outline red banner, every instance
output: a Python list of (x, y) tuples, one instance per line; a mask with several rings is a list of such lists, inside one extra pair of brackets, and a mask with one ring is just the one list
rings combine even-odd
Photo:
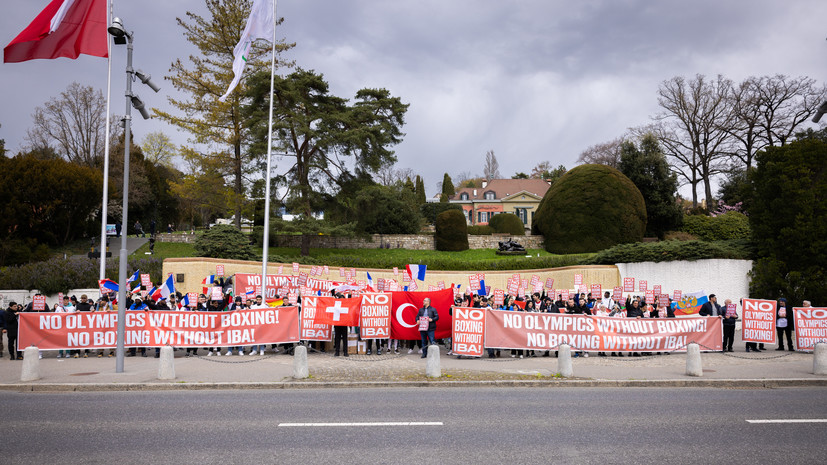
[(367, 293), (362, 295), (360, 314), (360, 337), (363, 339), (386, 339), (390, 337), (391, 304), (391, 295), (387, 293)]
[[(300, 276), (272, 275), (267, 274), (266, 299), (272, 299), (276, 297), (278, 288), (285, 289), (289, 292), (294, 291), (298, 292), (302, 286), (299, 283)], [(235, 273), (233, 282), (235, 295), (243, 293), (248, 286), (253, 286), (260, 290), (261, 284), (261, 274), (253, 274)], [(342, 283), (331, 281), (307, 277), (305, 273), (306, 282), (303, 286), (310, 288), (312, 292), (320, 291), (327, 292), (334, 287), (338, 286)]]
[(823, 342), (827, 343), (827, 308), (806, 307), (798, 307), (793, 309), (795, 321), (794, 325), (795, 331), (795, 342), (796, 350), (805, 351), (813, 351), (816, 343)]
[[(319, 324), (314, 321), (316, 310), (316, 306), (307, 306), (303, 301), (303, 306), (301, 314), (301, 339), (311, 341), (332, 341), (332, 326), (327, 324)], [(295, 294), (290, 294), (290, 296), (295, 296)]]
[(458, 355), (479, 357), (482, 356), (485, 325), (485, 309), (478, 308), (458, 307), (454, 307), (453, 314), (452, 349), (454, 354)]
[(323, 324), (339, 326), (359, 326), (359, 310), (361, 302), (361, 297), (338, 299), (331, 297), (324, 297), (306, 296), (302, 298), (302, 309), (315, 309), (314, 322), (317, 324)]
[(773, 300), (747, 299), (743, 299), (742, 332), (742, 339), (746, 342), (751, 342), (776, 344), (775, 317), (777, 302)]
[(452, 319), (449, 313), (449, 309), (453, 304), (453, 290), (448, 289), (432, 292), (392, 292), (392, 304), (393, 312), (391, 320), (391, 338), (402, 340), (420, 340), (417, 317), (418, 310), (423, 307), (423, 301), (426, 297), (431, 299), (431, 306), (437, 310), (439, 317), (436, 327), (435, 338), (441, 339), (450, 337), (452, 328)]
[(553, 349), (564, 343), (571, 345), (574, 350), (599, 351), (619, 351), (623, 352), (684, 350), (688, 343), (695, 342), (701, 345), (701, 351), (722, 351), (722, 325), (720, 317), (697, 317), (658, 319), (643, 319), (600, 317), (581, 315), (551, 314), (486, 310), (485, 346), (491, 348), (541, 350)]
[[(214, 347), (299, 342), (299, 322), (297, 307), (280, 307), (256, 310), (240, 310), (227, 312), (175, 311), (126, 311), (125, 347), (157, 347), (169, 345), (177, 347)], [(118, 316), (117, 312), (77, 312), (73, 313), (20, 313), (18, 347), (36, 346), (43, 350), (115, 347)]]

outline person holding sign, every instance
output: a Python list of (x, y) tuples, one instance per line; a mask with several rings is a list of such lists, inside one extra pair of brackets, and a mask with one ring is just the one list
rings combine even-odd
[(778, 342), (778, 348), (775, 350), (784, 351), (784, 342), (783, 337), (786, 333), (786, 337), (789, 351), (795, 351), (792, 340), (793, 320), (793, 317), (791, 309), (788, 310), (786, 306), (786, 299), (781, 297), (778, 301), (778, 307), (776, 313), (776, 327)]
[(427, 357), (428, 345), (436, 344), (435, 339), (436, 322), (439, 318), (438, 311), (430, 305), (432, 301), (428, 298), (423, 299), (423, 307), (419, 309), (417, 316), (417, 321), (419, 321), (419, 328), (423, 350), (421, 358)]
[(18, 313), (20, 308), (16, 302), (11, 302), (2, 317), (2, 333), (7, 333), (10, 360), (22, 360), (22, 351), (18, 351), (16, 342), (18, 334)]
[(738, 317), (736, 304), (732, 303), (731, 299), (725, 299), (725, 312), (723, 320), (723, 351), (728, 352), (733, 352), (733, 346), (736, 322)]

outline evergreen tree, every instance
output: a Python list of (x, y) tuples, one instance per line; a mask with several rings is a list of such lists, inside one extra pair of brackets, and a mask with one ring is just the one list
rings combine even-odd
[(425, 192), (424, 183), (421, 177), (417, 174), (416, 179), (415, 188), (416, 200), (419, 205), (421, 205), (427, 202), (426, 194)]
[(451, 197), (455, 195), (455, 188), (452, 180), (449, 174), (446, 172), (443, 178), (440, 202), (447, 202)]
[(647, 235), (653, 235), (662, 239), (667, 231), (676, 229), (682, 224), (682, 213), (676, 201), (675, 196), (677, 189), (677, 176), (670, 172), (669, 166), (665, 156), (659, 146), (657, 138), (651, 134), (646, 134), (640, 139), (639, 147), (629, 140), (622, 142), (619, 170), (631, 180), (642, 194), (646, 205), (647, 215)]

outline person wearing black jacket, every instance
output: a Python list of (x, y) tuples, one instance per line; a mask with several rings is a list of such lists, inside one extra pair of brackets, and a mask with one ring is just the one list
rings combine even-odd
[[(733, 352), (733, 346), (736, 322), (738, 318), (737, 312), (728, 316), (727, 316), (725, 311), (723, 321), (723, 352)], [(726, 309), (727, 306), (732, 303), (730, 299), (726, 299), (724, 307)]]
[(721, 306), (717, 302), (717, 298), (715, 294), (710, 294), (707, 302), (703, 304), (698, 314), (700, 316), (723, 316), (723, 312)]
[(436, 322), (439, 318), (438, 311), (430, 305), (432, 301), (428, 298), (423, 299), (423, 307), (419, 309), (417, 316), (417, 321), (423, 318), (428, 318), (428, 325), (427, 330), (424, 331), (420, 330), (421, 340), (423, 353), (421, 358), (425, 358), (427, 356), (428, 346), (431, 345), (436, 344), (435, 339)]
[(7, 333), (10, 360), (22, 360), (22, 351), (18, 351), (16, 342), (18, 333), (18, 319), (19, 305), (15, 302), (10, 302), (9, 306), (4, 313), (2, 318), (3, 326), (2, 332)]
[(784, 340), (783, 336), (786, 335), (788, 351), (795, 351), (792, 340), (792, 332), (794, 328), (792, 309), (787, 307), (786, 298), (779, 298), (776, 313), (776, 327), (778, 343), (778, 348), (775, 350), (784, 351)]

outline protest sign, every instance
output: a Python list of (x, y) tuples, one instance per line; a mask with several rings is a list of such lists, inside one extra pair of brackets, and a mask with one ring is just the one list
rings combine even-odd
[(485, 310), (480, 308), (455, 307), (453, 313), (452, 346), (453, 353), (457, 355), (478, 357), (482, 356), (485, 322)]

